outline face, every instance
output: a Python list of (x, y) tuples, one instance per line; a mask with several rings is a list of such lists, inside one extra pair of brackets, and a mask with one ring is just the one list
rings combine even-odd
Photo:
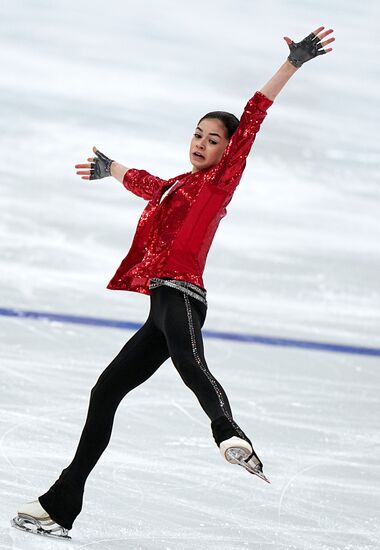
[(202, 120), (196, 128), (195, 132), (191, 141), (189, 154), (191, 163), (193, 167), (192, 173), (211, 167), (220, 161), (224, 151), (229, 141), (227, 138), (227, 132), (223, 123), (219, 119), (207, 118)]

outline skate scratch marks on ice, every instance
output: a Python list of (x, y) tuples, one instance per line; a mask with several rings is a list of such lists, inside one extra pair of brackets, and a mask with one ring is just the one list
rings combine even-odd
[[(24, 414), (22, 416), (22, 420), (14, 424), (0, 436), (0, 452), (5, 461), (13, 470), (17, 472), (18, 477), (20, 477), (20, 468), (14, 465), (7, 455), (6, 450), (5, 439), (13, 432), (17, 431), (20, 427), (25, 428), (29, 426), (37, 426), (41, 429), (41, 424), (44, 420), (44, 416), (46, 416), (47, 422), (50, 425), (53, 418), (62, 414), (62, 409), (51, 409), (49, 408), (44, 410), (40, 416), (38, 416), (38, 425), (35, 417), (30, 418), (30, 415)], [(74, 412), (82, 411), (83, 407), (77, 407), (65, 410), (65, 415)], [(22, 476), (22, 478), (28, 487), (30, 483), (30, 478)], [(36, 443), (36, 447), (38, 447), (38, 443)]]
[(204, 426), (204, 422), (203, 422), (197, 418), (192, 415), (184, 408), (177, 402), (173, 400), (171, 400), (171, 405), (173, 405), (181, 411), (182, 413), (193, 421), (202, 426), (203, 428)]
[(295, 479), (307, 471), (309, 471), (315, 468), (318, 468), (322, 466), (328, 466), (328, 464), (326, 463), (318, 463), (320, 464), (316, 464), (309, 466), (308, 466), (300, 470), (289, 479), (281, 493), (280, 497), (280, 501), (278, 507), (278, 529), (280, 528), (281, 518), (281, 513), (283, 501), (286, 492)]

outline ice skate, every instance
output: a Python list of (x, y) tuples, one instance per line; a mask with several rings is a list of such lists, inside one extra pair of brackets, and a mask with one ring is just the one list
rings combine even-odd
[(236, 436), (234, 436), (220, 443), (219, 449), (222, 455), (230, 464), (237, 464), (245, 468), (250, 473), (259, 477), (268, 483), (271, 483), (263, 473), (262, 469), (262, 465), (258, 458), (254, 453), (248, 461), (248, 457), (252, 454), (253, 450), (250, 444), (245, 440)]
[(57, 538), (70, 539), (72, 538), (68, 535), (68, 529), (61, 526), (52, 520), (48, 514), (41, 505), (38, 500), (31, 502), (29, 502), (20, 507), (15, 518), (12, 519), (11, 524), (12, 526), (24, 531), (39, 535)]

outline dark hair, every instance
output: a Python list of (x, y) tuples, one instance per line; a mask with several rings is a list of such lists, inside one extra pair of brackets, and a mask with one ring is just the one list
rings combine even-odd
[(230, 139), (236, 130), (239, 124), (239, 120), (236, 116), (231, 113), (222, 111), (214, 111), (206, 114), (199, 120), (198, 124), (203, 120), (209, 118), (218, 119), (223, 123), (225, 127), (227, 132), (227, 136), (228, 140)]

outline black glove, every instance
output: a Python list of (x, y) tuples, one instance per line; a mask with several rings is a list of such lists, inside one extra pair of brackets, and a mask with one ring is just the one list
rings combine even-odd
[(290, 51), (288, 58), (287, 58), (292, 65), (298, 68), (302, 66), (302, 64), (319, 55), (326, 53), (321, 45), (320, 38), (313, 33), (312, 33), (298, 43), (293, 42), (290, 44), (288, 44)]
[(112, 162), (115, 162), (110, 159), (105, 155), (98, 150), (97, 150), (95, 154), (98, 158), (95, 159), (95, 162), (91, 163), (90, 176), (90, 180), (100, 179), (106, 177), (111, 176), (110, 170)]

